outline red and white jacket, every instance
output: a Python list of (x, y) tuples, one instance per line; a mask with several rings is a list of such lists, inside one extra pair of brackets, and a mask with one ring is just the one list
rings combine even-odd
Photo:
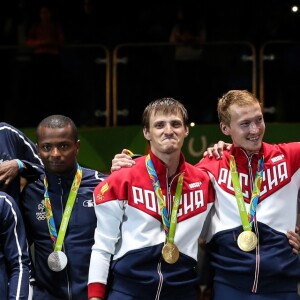
[(180, 253), (179, 260), (174, 264), (167, 264), (162, 258), (161, 252), (166, 239), (166, 235), (162, 225), (162, 219), (157, 198), (145, 164), (145, 156), (136, 159), (136, 165), (131, 168), (125, 168), (113, 173), (104, 181), (97, 186), (94, 192), (95, 209), (97, 217), (97, 227), (95, 233), (95, 242), (92, 252), (89, 274), (89, 297), (94, 296), (103, 297), (105, 292), (109, 274), (111, 256), (112, 258), (111, 270), (113, 277), (111, 288), (144, 300), (145, 295), (151, 299), (158, 299), (162, 290), (176, 293), (182, 288), (190, 288), (196, 286), (198, 278), (195, 269), (197, 261), (198, 241), (205, 219), (214, 202), (214, 193), (208, 175), (204, 172), (187, 163), (181, 153), (180, 164), (177, 173), (170, 180), (166, 167), (153, 153), (149, 153), (159, 179), (160, 184), (169, 214), (170, 216), (179, 175), (184, 172), (184, 178), (181, 198), (177, 218), (177, 223), (174, 242), (178, 248)]
[[(215, 272), (215, 280), (239, 289), (255, 293), (262, 293), (296, 291), (297, 284), (300, 280), (300, 259), (294, 254), (286, 236), (287, 230), (294, 230), (296, 225), (298, 198), (298, 192), (300, 185), (300, 143), (294, 142), (274, 145), (263, 143), (260, 153), (248, 156), (243, 149), (234, 147), (229, 151), (224, 151), (224, 157), (220, 160), (205, 158), (196, 165), (208, 173), (215, 189), (216, 195), (215, 207), (207, 237), (207, 248), (210, 254)], [(264, 167), (261, 190), (254, 223), (252, 229), (258, 237), (258, 244), (255, 250), (249, 252), (245, 252), (239, 249), (237, 243), (237, 238), (243, 229), (231, 179), (229, 164), (229, 157), (232, 153), (234, 155), (247, 212), (249, 212), (249, 205), (251, 197), (253, 183), (259, 158), (264, 156)]]

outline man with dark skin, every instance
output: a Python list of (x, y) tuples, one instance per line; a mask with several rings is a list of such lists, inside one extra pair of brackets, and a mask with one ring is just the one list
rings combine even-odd
[[(80, 147), (80, 142), (76, 126), (70, 118), (60, 115), (51, 115), (40, 122), (36, 131), (36, 137), (38, 154), (43, 163), (44, 167), (39, 169), (39, 178), (36, 182), (30, 183), (23, 190), (21, 201), (22, 210), (29, 243), (34, 245), (33, 283), (33, 298), (47, 300), (70, 299), (87, 300), (87, 289), (88, 271), (91, 252), (91, 248), (94, 242), (94, 232), (96, 225), (96, 218), (93, 206), (93, 191), (97, 184), (107, 176), (94, 170), (80, 166), (77, 159)], [(25, 167), (31, 167), (25, 161)]]

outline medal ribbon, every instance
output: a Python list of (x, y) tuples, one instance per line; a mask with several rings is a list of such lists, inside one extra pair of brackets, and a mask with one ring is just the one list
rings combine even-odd
[(82, 168), (77, 163), (77, 169), (71, 188), (64, 211), (61, 224), (59, 230), (58, 235), (57, 232), (53, 215), (51, 203), (48, 191), (48, 181), (45, 175), (44, 182), (45, 188), (44, 197), (46, 212), (46, 217), (50, 235), (50, 237), (54, 244), (54, 250), (59, 252), (62, 248), (63, 241), (64, 239), (68, 224), (72, 211), (81, 181), (82, 177)]
[(171, 219), (169, 219), (169, 215), (163, 197), (162, 189), (161, 189), (158, 177), (156, 172), (152, 161), (148, 153), (145, 160), (149, 176), (153, 185), (154, 190), (156, 194), (158, 203), (162, 218), (163, 226), (166, 234), (167, 242), (174, 244), (174, 239), (177, 222), (177, 214), (180, 202), (182, 191), (183, 181), (184, 175), (183, 173), (179, 176), (176, 188), (172, 210), (171, 215)]
[(253, 189), (251, 197), (250, 206), (250, 210), (248, 214), (247, 213), (245, 204), (240, 184), (237, 170), (235, 160), (233, 155), (230, 156), (230, 170), (232, 178), (232, 181), (239, 211), (244, 231), (251, 230), (257, 206), (261, 188), (262, 180), (262, 176), (264, 165), (264, 160), (262, 156), (258, 162), (257, 169), (253, 185)]

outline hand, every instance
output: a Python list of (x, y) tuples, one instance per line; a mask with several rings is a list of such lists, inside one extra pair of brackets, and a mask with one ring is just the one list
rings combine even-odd
[(300, 247), (300, 243), (299, 228), (300, 227), (296, 226), (295, 232), (290, 230), (287, 233), (287, 235), (290, 245), (294, 248), (292, 249), (295, 254), (299, 254)]
[(205, 151), (203, 155), (204, 157), (208, 155), (209, 158), (211, 158), (214, 156), (217, 160), (222, 158), (223, 156), (223, 150), (230, 150), (232, 144), (228, 143), (226, 143), (223, 141), (219, 141), (218, 143), (211, 147), (208, 147), (206, 151)]
[(122, 153), (118, 154), (116, 154), (112, 160), (111, 172), (117, 171), (118, 170), (124, 167), (132, 167), (135, 163), (134, 159), (130, 156), (131, 152), (130, 150), (124, 149), (123, 148)]
[(4, 188), (11, 183), (12, 180), (18, 175), (19, 171), (19, 167), (17, 162), (15, 161), (17, 160), (7, 160), (0, 164), (0, 187), (1, 189)]

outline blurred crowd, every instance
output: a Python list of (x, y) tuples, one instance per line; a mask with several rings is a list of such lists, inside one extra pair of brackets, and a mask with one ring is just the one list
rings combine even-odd
[(178, 6), (184, 5), (199, 22), (205, 22), (206, 36), (209, 41), (220, 40), (248, 40), (255, 44), (262, 44), (265, 40), (280, 39), (293, 39), (298, 38), (299, 13), (291, 13), (292, 1), (269, 0), (263, 1), (249, 1), (245, 3), (236, 0), (226, 1), (191, 0), (184, 1), (180, 0), (172, 1), (145, 1), (138, 3), (119, 1), (71, 0), (47, 0), (15, 0), (3, 2), (1, 12), (0, 43), (4, 45), (22, 43), (32, 23), (37, 22), (38, 12), (42, 5), (51, 5), (55, 19), (60, 21), (64, 29), (67, 43), (100, 43), (110, 46), (125, 42), (168, 41), (173, 26), (177, 19)]

